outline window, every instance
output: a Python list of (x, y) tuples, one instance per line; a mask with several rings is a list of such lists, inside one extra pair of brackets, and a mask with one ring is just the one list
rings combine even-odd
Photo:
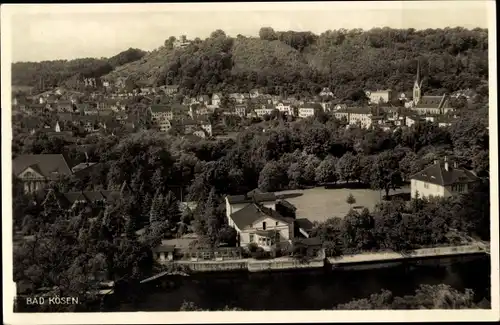
[(428, 183), (424, 183), (424, 188), (427, 189), (429, 188), (429, 184)]
[(262, 225), (263, 230), (266, 230), (266, 222), (263, 222)]
[(249, 236), (249, 240), (251, 243), (254, 242), (254, 234), (250, 234)]
[(276, 222), (276, 226), (278, 226), (279, 222), (277, 220)]
[(457, 185), (452, 185), (452, 191), (454, 192), (458, 192), (460, 193), (465, 191), (465, 184), (455, 184)]

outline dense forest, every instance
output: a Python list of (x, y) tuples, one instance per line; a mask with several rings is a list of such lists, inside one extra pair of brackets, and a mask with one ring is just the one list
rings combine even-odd
[(71, 60), (62, 60), (35, 62), (18, 62), (12, 64), (12, 84), (18, 86), (29, 86), (34, 87), (41, 91), (47, 88), (58, 86), (72, 86), (71, 81), (81, 78), (98, 78), (110, 72), (114, 69), (125, 64), (141, 59), (147, 53), (141, 50), (131, 48), (110, 58), (86, 58)]
[(261, 28), (258, 38), (239, 36), (235, 38), (227, 37), (223, 31), (215, 31), (207, 40), (195, 42), (183, 49), (161, 49), (146, 56), (143, 65), (151, 65), (155, 73), (144, 74), (135, 64), (120, 70), (120, 75), (130, 75), (139, 83), (154, 84), (173, 83), (187, 89), (187, 94), (211, 93), (216, 91), (241, 92), (256, 88), (263, 88), (270, 93), (285, 93), (301, 95), (317, 94), (322, 86), (328, 86), (340, 98), (348, 97), (360, 89), (381, 89), (392, 88), (399, 91), (410, 89), (414, 79), (418, 60), (420, 60), (424, 77), (424, 87), (430, 91), (441, 92), (467, 88), (478, 89), (487, 93), (488, 58), (488, 31), (481, 29), (467, 30), (463, 28), (427, 30), (399, 30), (387, 28), (367, 30), (343, 30), (327, 31), (318, 36), (307, 32), (276, 32), (270, 28)]
[[(424, 88), (430, 94), (469, 88), (477, 90), (482, 95), (487, 95), (488, 61), (488, 32), (484, 29), (451, 28), (418, 30), (408, 29), (375, 28), (367, 31), (359, 30), (330, 30), (318, 35), (309, 32), (279, 31), (264, 27), (259, 31), (259, 37), (229, 37), (221, 30), (214, 31), (210, 37), (204, 40), (197, 39), (185, 48), (171, 48), (172, 37), (166, 40), (165, 45), (145, 55), (131, 55), (134, 59), (141, 57), (140, 61), (131, 62), (113, 70), (113, 64), (107, 61), (88, 59), (84, 60), (45, 62), (35, 64), (19, 63), (14, 65), (13, 74), (14, 84), (33, 84), (39, 79), (32, 77), (34, 69), (38, 72), (56, 70), (53, 82), (60, 82), (75, 73), (103, 75), (111, 79), (121, 76), (130, 77), (139, 85), (179, 84), (186, 94), (193, 95), (218, 91), (237, 92), (246, 92), (253, 88), (264, 88), (268, 93), (306, 95), (317, 94), (322, 87), (327, 86), (341, 99), (348, 97), (360, 89), (392, 89), (402, 91), (411, 89), (419, 59), (424, 77)], [(116, 60), (123, 64), (128, 60)]]

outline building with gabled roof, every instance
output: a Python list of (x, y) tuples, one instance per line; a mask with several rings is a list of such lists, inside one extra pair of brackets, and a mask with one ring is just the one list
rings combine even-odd
[(39, 155), (21, 155), (15, 158), (12, 163), (14, 177), (18, 178), (23, 183), (24, 191), (27, 193), (32, 193), (41, 189), (49, 182), (60, 179), (62, 177), (72, 175), (70, 164), (66, 158), (61, 154), (41, 154)]
[(305, 103), (301, 105), (298, 109), (298, 115), (300, 118), (304, 118), (313, 117), (323, 111), (323, 108), (321, 104), (317, 103), (309, 102), (310, 103)]
[(246, 246), (252, 243), (256, 244), (266, 250), (269, 250), (276, 243), (285, 241), (291, 243), (291, 241), (297, 234), (307, 238), (312, 224), (305, 218), (296, 219), (296, 208), (289, 202), (283, 199), (279, 199), (274, 193), (260, 191), (258, 188), (243, 195), (238, 195), (226, 196), (225, 200), (226, 204), (226, 215), (229, 225), (237, 231), (240, 246)]
[(265, 207), (258, 203), (252, 203), (247, 205), (243, 208), (233, 213), (229, 217), (229, 225), (237, 231), (239, 245), (244, 247), (254, 243), (265, 250), (269, 251), (272, 246), (280, 242), (291, 242), (294, 236), (294, 219), (283, 216), (273, 209)]
[(70, 176), (74, 174), (72, 168), (74, 164), (62, 154), (40, 154), (36, 155), (21, 155), (15, 158), (12, 163), (13, 171), (13, 176), (18, 179), (23, 183), (24, 191), (27, 193), (32, 193), (43, 189), (49, 182), (58, 180), (64, 177)]
[(445, 114), (448, 112), (454, 110), (450, 107), (449, 100), (449, 95), (445, 94), (438, 96), (424, 96), (422, 91), (422, 87), (423, 81), (420, 77), (420, 65), (418, 61), (416, 80), (415, 80), (413, 90), (413, 104), (411, 107), (412, 110), (420, 114)]
[(465, 169), (458, 168), (457, 164), (451, 165), (445, 156), (444, 161), (435, 160), (434, 164), (411, 176), (411, 198), (438, 197), (447, 197), (469, 192), (479, 179), (474, 173)]

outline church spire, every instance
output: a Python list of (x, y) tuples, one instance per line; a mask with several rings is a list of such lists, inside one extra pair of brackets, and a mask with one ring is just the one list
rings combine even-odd
[(418, 60), (417, 63), (417, 73), (413, 89), (413, 102), (416, 106), (418, 104), (421, 98), (421, 87), (422, 83), (420, 79), (420, 60)]

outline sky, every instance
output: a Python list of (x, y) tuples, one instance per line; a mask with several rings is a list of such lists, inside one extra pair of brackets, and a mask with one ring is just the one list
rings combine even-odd
[(2, 34), (10, 33), (11, 58), (13, 62), (24, 61), (35, 61), (89, 57), (109, 57), (131, 47), (150, 51), (161, 46), (169, 36), (185, 35), (189, 38), (199, 37), (203, 39), (216, 29), (221, 29), (231, 36), (242, 34), (246, 36), (256, 36), (261, 27), (271, 27), (277, 30), (311, 31), (318, 34), (330, 29), (351, 28), (369, 29), (375, 27), (410, 28), (420, 29), (454, 27), (459, 26), (467, 28), (488, 28), (488, 2), (479, 0), (473, 1), (346, 2), (274, 3), (242, 3), (156, 4), (86, 5), (28, 5), (2, 6), (2, 21), (7, 16)]

